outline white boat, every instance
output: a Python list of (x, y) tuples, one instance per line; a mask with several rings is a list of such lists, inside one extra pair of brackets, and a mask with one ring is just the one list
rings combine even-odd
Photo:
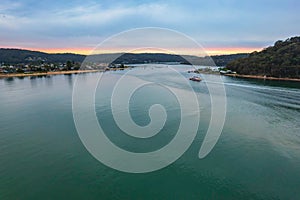
[(190, 77), (189, 80), (196, 81), (196, 82), (200, 82), (202, 79), (201, 78), (197, 76), (192, 76), (194, 77)]

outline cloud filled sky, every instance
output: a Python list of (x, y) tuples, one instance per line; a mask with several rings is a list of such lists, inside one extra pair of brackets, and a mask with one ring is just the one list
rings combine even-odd
[(277, 40), (299, 35), (300, 31), (300, 17), (299, 13), (300, 5), (300, 0), (253, 0), (249, 1), (233, 0), (205, 0), (181, 1), (177, 0), (167, 1), (146, 0), (142, 1), (88, 0), (61, 1), (47, 0), (1, 0), (0, 9), (0, 47), (21, 48), (60, 52), (64, 51), (86, 53), (96, 45), (110, 36), (129, 29), (144, 27), (160, 27), (172, 29), (183, 33), (193, 38), (213, 54), (255, 50), (272, 44)]

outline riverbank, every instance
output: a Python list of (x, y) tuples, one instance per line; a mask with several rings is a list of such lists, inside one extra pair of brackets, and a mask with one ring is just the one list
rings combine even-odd
[(228, 76), (240, 78), (258, 79), (269, 80), (287, 81), (291, 81), (300, 82), (300, 79), (292, 78), (285, 78), (269, 77), (262, 76), (252, 75), (248, 75), (232, 74), (225, 74), (223, 75)]
[(16, 73), (4, 74), (0, 74), (0, 78), (16, 77), (20, 77), (35, 76), (39, 76), (56, 75), (72, 74), (85, 73), (90, 73), (104, 71), (102, 70), (72, 70), (68, 71), (57, 71), (45, 72), (29, 73), (28, 74), (22, 73)]
[(108, 71), (115, 71), (122, 70), (130, 68), (128, 67), (126, 68), (112, 68), (108, 70), (99, 69), (97, 70), (77, 70), (59, 71), (42, 72), (30, 73), (7, 73), (9, 74), (0, 73), (0, 78), (17, 77), (37, 76), (41, 76), (56, 75), (72, 74), (85, 73), (103, 72)]

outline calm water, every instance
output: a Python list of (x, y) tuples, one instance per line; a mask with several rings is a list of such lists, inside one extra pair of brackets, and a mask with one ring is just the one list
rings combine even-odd
[[(209, 123), (210, 115), (209, 96), (204, 82), (191, 83), (200, 99), (201, 119), (198, 133), (192, 145), (184, 155), (174, 163), (161, 170), (145, 174), (129, 174), (110, 169), (93, 158), (82, 144), (76, 131), (72, 116), (72, 90), (75, 79), (80, 75), (80, 81), (87, 82), (96, 78), (99, 73), (76, 75), (60, 75), (48, 77), (16, 78), (0, 79), (0, 199), (176, 199), (300, 199), (300, 83), (249, 80), (224, 77), (227, 96), (227, 115), (225, 125), (219, 141), (211, 153), (204, 159), (198, 159), (198, 153)], [(149, 124), (148, 107), (154, 103), (159, 103), (165, 106), (169, 117), (164, 129), (151, 141), (131, 138), (123, 133), (114, 123), (109, 105), (111, 85), (116, 82), (123, 72), (109, 72), (104, 75), (103, 83), (96, 95), (96, 111), (100, 123), (107, 132), (110, 139), (120, 147), (135, 152), (148, 152), (162, 147), (172, 139), (178, 127), (179, 117), (178, 101), (163, 88), (150, 86), (136, 92), (130, 103), (130, 109), (133, 120), (140, 125)], [(147, 76), (138, 78), (163, 81), (174, 87), (182, 87), (166, 73), (155, 73), (158, 69), (147, 72)], [(184, 76), (191, 76), (183, 71)]]

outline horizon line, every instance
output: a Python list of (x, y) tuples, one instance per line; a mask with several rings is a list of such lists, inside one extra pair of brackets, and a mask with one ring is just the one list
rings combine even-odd
[[(34, 48), (14, 47), (0, 47), (0, 49), (11, 49), (20, 50), (35, 51), (44, 53), (55, 54), (74, 54), (87, 56), (91, 55), (102, 54), (107, 54), (122, 53), (120, 54), (129, 53), (137, 54), (144, 53), (161, 53), (168, 54), (181, 55), (185, 55), (203, 57), (203, 53), (202, 56), (197, 55), (197, 52), (190, 51), (183, 52), (178, 54), (159, 51), (152, 50), (148, 51), (142, 50), (134, 52), (127, 52), (123, 50), (123, 52), (120, 48), (120, 51), (116, 50), (106, 49), (100, 51), (104, 53), (94, 53), (93, 49), (89, 48)], [(204, 52), (209, 56), (228, 55), (234, 54), (249, 53), (256, 51), (260, 51), (264, 49), (265, 48), (260, 47), (252, 48), (246, 47), (242, 47), (222, 48), (215, 47), (211, 48), (203, 48)]]

